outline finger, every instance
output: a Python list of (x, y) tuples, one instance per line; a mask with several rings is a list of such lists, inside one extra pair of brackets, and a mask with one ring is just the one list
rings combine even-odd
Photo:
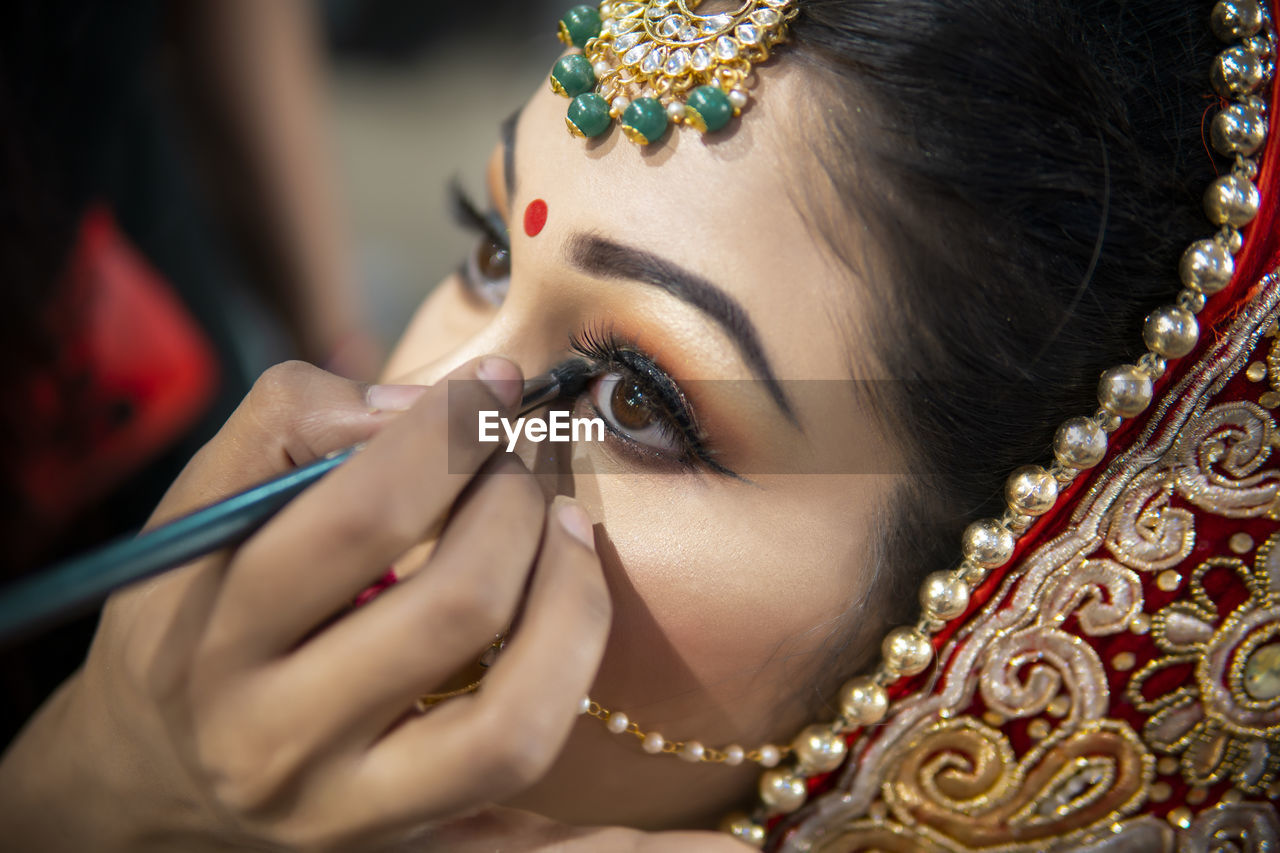
[[(539, 560), (520, 632), (508, 648), (514, 658), (502, 657), (477, 696), (454, 700), (392, 732), (364, 757), (352, 789), (372, 791), (392, 817), (452, 814), (527, 786), (543, 774), (560, 749), (577, 715), (578, 700), (593, 677), (608, 629), (608, 601), (593, 551), (573, 538), (564, 528), (564, 507), (558, 506), (549, 519), (544, 551)], [(431, 770), (409, 757), (425, 750), (433, 756)], [(516, 668), (539, 644), (542, 655), (522, 670)], [(560, 682), (560, 694), (544, 703), (543, 696), (552, 682)], [(581, 672), (566, 680), (557, 674), (562, 669)], [(548, 680), (547, 671), (558, 671)]]
[(578, 716), (578, 704), (593, 680), (605, 645), (611, 614), (610, 601), (598, 560), (591, 543), (591, 526), (580, 506), (558, 497), (551, 511), (521, 624), (475, 695), (452, 700), (390, 732), (368, 752), (353, 780), (353, 789), (382, 802), (389, 816), (447, 815), (507, 797), (537, 781), (553, 763)]
[[(486, 467), (461, 498), (427, 567), (315, 636), (287, 659), (274, 688), (284, 697), (329, 695), (325, 715), (301, 704), (273, 703), (276, 708), (298, 708), (298, 726), (310, 728), (313, 742), (326, 742), (355, 735), (363, 748), (373, 742), (423, 694), (435, 689), (449, 676), (477, 658), (494, 637), (509, 626), (537, 554), (545, 513), (545, 498), (536, 481), (519, 460), (504, 455)], [(332, 692), (332, 684), (344, 685), (341, 693)]]
[(191, 460), (169, 490), (150, 523), (154, 525), (248, 487), (337, 450), (367, 440), (399, 410), (404, 410), (425, 388), (414, 386), (368, 386), (353, 382), (297, 360), (277, 365), (265, 371), (222, 428)]
[(518, 402), (522, 384), (518, 367), (505, 359), (491, 358), (467, 364), (424, 393), (420, 401), (377, 435), (363, 451), (297, 499), (239, 549), (220, 594), (211, 631), (211, 642), (236, 644), (250, 657), (271, 657), (287, 651), (353, 601), (357, 594), (383, 574), (394, 559), (419, 542), (447, 510), (497, 445), (477, 442), (478, 413), (483, 410), (506, 412)]
[[(367, 386), (351, 382), (301, 362), (285, 362), (266, 371), (216, 436), (189, 462), (153, 515), (149, 525), (160, 523), (320, 457), (333, 450), (367, 440), (427, 389), (421, 386)], [(171, 667), (149, 667), (144, 680), (172, 685), (186, 677), (186, 659), (180, 650), (188, 648), (202, 632), (221, 584), (226, 555), (220, 554), (128, 588), (109, 599), (103, 622), (132, 637), (132, 660), (166, 659)], [(154, 612), (169, 611), (173, 618), (147, 619), (136, 616), (144, 604)]]

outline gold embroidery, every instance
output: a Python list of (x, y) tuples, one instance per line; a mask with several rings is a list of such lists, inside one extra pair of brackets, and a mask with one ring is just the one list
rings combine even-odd
[(1058, 730), (1017, 761), (1005, 735), (972, 717), (936, 724), (914, 745), (882, 791), (896, 820), (905, 826), (918, 826), (924, 834), (953, 840), (966, 847), (980, 849), (1021, 850), (1024, 843), (1047, 838), (1061, 839), (1116, 820), (1143, 803), (1154, 775), (1154, 760), (1131, 729), (1118, 719), (1087, 721), (1074, 731)]
[[(1187, 785), (1209, 787), (1228, 778), (1245, 793), (1260, 794), (1280, 775), (1280, 751), (1273, 747), (1280, 734), (1280, 687), (1273, 688), (1273, 679), (1280, 677), (1273, 667), (1273, 657), (1280, 660), (1280, 555), (1280, 534), (1274, 535), (1258, 549), (1252, 569), (1235, 557), (1212, 557), (1196, 567), (1190, 579), (1191, 601), (1175, 601), (1159, 611), (1153, 620), (1152, 639), (1162, 654), (1135, 673), (1125, 693), (1135, 709), (1152, 714), (1144, 729), (1144, 739), (1157, 750), (1180, 758), (1179, 769)], [(1224, 617), (1205, 585), (1206, 577), (1215, 570), (1243, 585), (1249, 596)], [(1186, 686), (1154, 698), (1143, 692), (1153, 679), (1175, 667), (1194, 669), (1194, 686)], [(1225, 580), (1219, 582), (1218, 598), (1225, 596)]]
[(1276, 329), (1274, 325), (1265, 334), (1273, 339), (1267, 355), (1265, 368), (1269, 379), (1269, 385), (1273, 391), (1280, 391), (1280, 338), (1276, 338)]
[[(851, 748), (856, 757), (832, 796), (819, 800), (783, 849), (830, 853), (921, 850), (930, 853), (1041, 853), (1045, 850), (1097, 850), (1208, 851), (1242, 837), (1251, 851), (1280, 833), (1274, 805), (1256, 801), (1280, 793), (1280, 535), (1253, 549), (1280, 511), (1280, 470), (1268, 462), (1280, 439), (1270, 413), (1255, 402), (1213, 399), (1256, 359), (1249, 352), (1280, 306), (1280, 287), (1271, 279), (1266, 294), (1239, 316), (1237, 330), (1167, 393), (1141, 437), (1086, 488), (1064, 531), (1026, 555), (939, 652), (938, 678), (928, 689), (900, 701), (884, 725), (865, 732)], [(1196, 522), (1197, 515), (1260, 520), (1240, 537), (1198, 542)], [(1266, 378), (1280, 386), (1280, 338), (1272, 338)], [(1208, 546), (1226, 553), (1189, 564), (1193, 551)], [(1134, 813), (1158, 802), (1174, 819)], [(1120, 671), (1132, 660), (1134, 670), (1126, 684)], [(1160, 608), (1146, 607), (1148, 589)], [(1120, 718), (1141, 715), (1131, 726)]]

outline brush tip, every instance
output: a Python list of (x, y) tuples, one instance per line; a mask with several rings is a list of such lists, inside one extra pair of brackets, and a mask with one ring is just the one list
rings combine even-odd
[(598, 367), (585, 359), (575, 358), (566, 361), (553, 368), (551, 372), (559, 387), (561, 396), (568, 396), (575, 395), (581, 391), (589, 380), (593, 378), (598, 371)]

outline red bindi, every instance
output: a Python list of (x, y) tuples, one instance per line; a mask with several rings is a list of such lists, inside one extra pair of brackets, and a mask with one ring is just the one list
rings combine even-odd
[(526, 234), (531, 237), (537, 236), (543, 229), (546, 223), (548, 215), (548, 208), (546, 202), (540, 199), (536, 199), (527, 206), (524, 216), (524, 229)]

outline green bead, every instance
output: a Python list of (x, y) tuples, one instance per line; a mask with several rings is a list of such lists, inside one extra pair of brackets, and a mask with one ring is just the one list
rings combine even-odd
[(702, 133), (715, 132), (724, 127), (734, 115), (733, 107), (724, 91), (717, 86), (711, 85), (704, 85), (693, 90), (686, 99), (685, 122)]
[(573, 97), (593, 89), (597, 83), (591, 64), (581, 54), (566, 55), (558, 60), (553, 68), (550, 78), (551, 88), (558, 94)]
[(639, 144), (647, 144), (657, 141), (666, 131), (668, 124), (668, 117), (665, 109), (656, 98), (638, 98), (630, 103), (621, 117), (622, 129), (630, 140)]
[(579, 5), (568, 10), (559, 22), (559, 36), (562, 41), (569, 45), (580, 48), (584, 46), (589, 39), (597, 37), (601, 31), (602, 23), (598, 10), (590, 5)]
[(590, 138), (600, 135), (609, 127), (611, 120), (608, 104), (601, 95), (592, 92), (580, 94), (571, 101), (566, 119), (569, 130), (575, 135)]

